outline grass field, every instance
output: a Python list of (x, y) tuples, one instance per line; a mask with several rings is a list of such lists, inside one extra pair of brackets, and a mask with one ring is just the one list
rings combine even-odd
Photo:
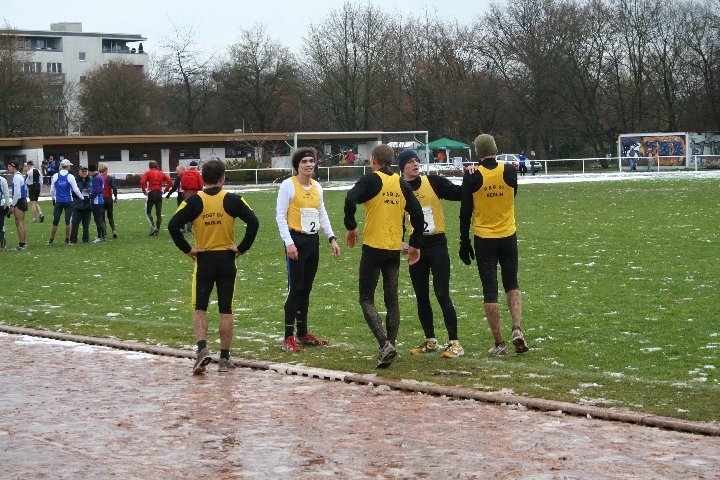
[[(374, 370), (378, 346), (364, 321), (357, 300), (357, 272), (360, 250), (344, 247), (340, 259), (333, 259), (325, 242), (321, 243), (324, 253), (311, 301), (310, 330), (331, 340), (330, 347), (304, 349), (295, 356), (280, 351), (286, 283), (283, 248), (274, 219), (276, 189), (250, 191), (244, 195), (262, 221), (256, 245), (238, 261), (239, 272), (235, 300), (236, 328), (232, 355), (445, 384), (638, 411), (694, 420), (720, 421), (718, 361), (720, 356), (719, 206), (717, 179), (660, 178), (641, 181), (524, 185), (517, 199), (517, 214), (524, 331), (531, 350), (525, 355), (491, 359), (486, 352), (492, 342), (483, 314), (481, 290), (476, 267), (463, 266), (456, 254), (458, 203), (445, 203), (453, 266), (451, 289), (459, 317), (459, 336), (467, 354), (459, 359), (443, 359), (437, 354), (414, 358), (406, 351), (423, 339), (406, 268), (401, 270), (400, 295), (402, 318), (398, 361), (387, 371)], [(149, 237), (141, 200), (124, 200), (115, 207), (120, 238), (101, 245), (62, 246), (63, 232), (59, 233), (54, 247), (46, 246), (51, 224), (28, 224), (28, 251), (0, 253), (5, 288), (0, 295), (0, 321), (8, 324), (194, 349), (190, 319), (189, 289), (193, 263), (175, 248), (164, 228), (159, 237)], [(344, 238), (342, 219), (343, 191), (326, 191), (326, 202), (337, 237)], [(441, 343), (447, 340), (438, 305), (434, 304), (436, 331)], [(211, 348), (217, 353), (217, 313), (211, 308)], [(12, 219), (6, 219), (8, 246), (14, 246), (17, 239)], [(502, 300), (504, 333), (509, 337), (509, 317)], [(165, 203), (165, 226), (175, 203), (173, 199)], [(49, 219), (50, 203), (42, 203)]]

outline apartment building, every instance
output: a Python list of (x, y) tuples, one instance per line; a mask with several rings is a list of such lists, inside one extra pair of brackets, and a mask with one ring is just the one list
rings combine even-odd
[(85, 74), (99, 65), (107, 64), (112, 61), (119, 61), (136, 66), (144, 71), (147, 67), (148, 57), (141, 43), (147, 39), (138, 34), (110, 33), (98, 33), (82, 32), (82, 22), (51, 23), (49, 31), (19, 30), (12, 31), (17, 39), (17, 50), (28, 53), (24, 63), (24, 68), (27, 73), (43, 74), (64, 84), (81, 81)]

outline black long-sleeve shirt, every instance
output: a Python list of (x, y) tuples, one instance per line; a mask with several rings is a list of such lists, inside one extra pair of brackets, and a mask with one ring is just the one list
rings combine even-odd
[[(357, 228), (357, 223), (355, 219), (357, 204), (362, 204), (373, 198), (381, 192), (382, 188), (382, 181), (380, 177), (373, 172), (362, 176), (347, 194), (344, 206), (344, 225), (347, 230), (353, 230)], [(410, 186), (404, 179), (400, 178), (400, 187), (406, 202), (405, 209), (410, 216), (410, 220), (414, 231), (410, 238), (409, 245), (415, 248), (421, 248), (423, 242), (422, 233), (424, 230), (424, 219), (421, 206), (415, 197)], [(383, 167), (376, 171), (382, 174), (389, 175), (394, 174), (389, 167)]]

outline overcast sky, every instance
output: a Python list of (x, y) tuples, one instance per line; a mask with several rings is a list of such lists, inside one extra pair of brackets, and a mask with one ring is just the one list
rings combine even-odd
[[(49, 30), (51, 22), (82, 22), (84, 32), (140, 34), (148, 39), (143, 45), (146, 52), (150, 53), (162, 44), (163, 39), (174, 38), (175, 27), (183, 30), (192, 28), (200, 49), (209, 52), (225, 49), (239, 39), (239, 29), (252, 27), (261, 23), (266, 25), (268, 35), (298, 53), (308, 24), (322, 21), (331, 10), (340, 8), (344, 2), (340, 0), (223, 0), (124, 0), (117, 2), (86, 0), (33, 0), (29, 2), (3, 0), (0, 15), (3, 24), (21, 30)], [(485, 12), (491, 0), (376, 0), (371, 2), (386, 12), (422, 16), (427, 9), (450, 22), (459, 21), (464, 24), (470, 24), (472, 20)]]

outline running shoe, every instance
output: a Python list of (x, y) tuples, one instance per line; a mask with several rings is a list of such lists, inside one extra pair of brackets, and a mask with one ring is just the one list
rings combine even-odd
[(40, 214), (39, 221), (41, 223), (43, 223), (44, 222), (45, 216), (42, 214)]
[(506, 356), (507, 354), (506, 348), (504, 342), (500, 344), (493, 347), (488, 350), (488, 353), (493, 356)]
[(207, 348), (203, 348), (197, 355), (195, 363), (193, 369), (193, 374), (200, 374), (206, 372), (206, 366), (210, 363), (212, 359), (209, 351)]
[(153, 226), (151, 226), (148, 236), (154, 236), (156, 233), (156, 228)]
[(443, 352), (441, 357), (448, 358), (452, 358), (459, 357), (464, 355), (464, 350), (459, 341), (457, 340), (451, 340)]
[(319, 339), (312, 334), (313, 333), (308, 332), (305, 336), (301, 337), (296, 337), (296, 341), (301, 344), (306, 345), (310, 345), (315, 346), (320, 345), (324, 346), (329, 344), (328, 340), (324, 339)]
[(388, 340), (381, 349), (380, 347), (379, 359), (377, 363), (376, 368), (381, 369), (387, 368), (392, 364), (394, 360), (397, 355), (397, 351), (393, 345)]
[(288, 353), (295, 353), (299, 351), (299, 348), (297, 344), (294, 336), (289, 336), (284, 340), (283, 345), (283, 350)]
[(229, 359), (225, 359), (221, 358), (219, 361), (218, 366), (218, 372), (221, 373), (225, 373), (227, 372), (231, 369), (235, 369), (236, 367), (235, 363), (231, 360)]
[(439, 351), (439, 346), (437, 340), (434, 338), (428, 338), (420, 345), (409, 350), (410, 355), (419, 355), (425, 353), (430, 353)]
[(529, 348), (520, 329), (521, 328), (513, 328), (512, 333), (512, 342), (515, 347), (515, 352), (518, 354), (526, 352), (530, 349)]
[(24, 246), (19, 245), (14, 249), (17, 251), (22, 251), (26, 250), (26, 247)]
[(118, 238), (118, 234), (114, 231), (113, 231), (112, 236), (115, 240), (116, 239)]

